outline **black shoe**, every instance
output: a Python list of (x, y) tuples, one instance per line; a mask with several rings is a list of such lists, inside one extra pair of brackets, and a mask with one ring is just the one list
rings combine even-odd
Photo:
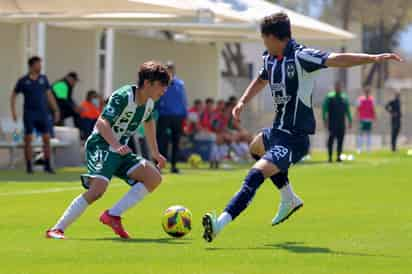
[(180, 172), (180, 170), (178, 168), (174, 167), (172, 168), (171, 169), (171, 173), (179, 174)]
[(26, 161), (26, 173), (31, 174), (35, 173), (33, 171), (33, 170), (31, 161)]
[(52, 174), (56, 174), (56, 172), (50, 167), (45, 167), (44, 170), (45, 173)]
[(339, 158), (335, 161), (340, 162), (342, 162), (342, 160), (343, 159)]

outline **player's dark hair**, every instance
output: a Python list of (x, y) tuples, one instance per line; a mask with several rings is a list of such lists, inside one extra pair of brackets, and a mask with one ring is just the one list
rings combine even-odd
[(143, 85), (145, 80), (147, 80), (153, 83), (155, 81), (160, 81), (161, 84), (165, 86), (169, 85), (170, 79), (170, 77), (167, 71), (165, 65), (164, 67), (161, 63), (154, 61), (147, 61), (140, 66), (138, 74), (138, 80), (137, 84), (140, 89)]
[(43, 60), (39, 57), (37, 56), (33, 56), (29, 58), (27, 63), (29, 67), (30, 68), (37, 63), (42, 61)]
[(214, 99), (212, 98), (207, 98), (205, 102), (207, 103), (205, 104), (214, 103)]
[(195, 106), (202, 104), (202, 100), (200, 99), (195, 99), (194, 101), (194, 105), (197, 105)]
[(272, 35), (279, 39), (279, 40), (283, 40), (287, 38), (291, 38), (291, 27), (290, 20), (287, 14), (283, 12), (278, 12), (280, 13), (276, 13), (269, 16), (264, 17), (260, 25), (261, 33), (262, 34), (267, 36), (268, 35)]

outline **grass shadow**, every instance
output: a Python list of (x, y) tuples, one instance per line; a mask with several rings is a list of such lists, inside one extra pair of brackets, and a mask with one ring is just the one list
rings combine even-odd
[(184, 245), (189, 244), (191, 243), (191, 239), (186, 239), (164, 238), (141, 238), (123, 239), (116, 237), (105, 237), (103, 238), (70, 238), (70, 240), (79, 241), (104, 241), (119, 242), (128, 244), (133, 243), (137, 244), (142, 243), (167, 244), (172, 245)]
[(289, 252), (301, 254), (330, 254), (344, 256), (372, 257), (395, 258), (400, 258), (400, 256), (396, 256), (380, 254), (372, 254), (356, 252), (351, 252), (339, 251), (333, 250), (327, 247), (311, 246), (305, 245), (305, 242), (286, 242), (282, 243), (270, 244), (265, 244), (259, 247), (235, 248), (215, 248), (211, 247), (205, 249), (210, 251), (229, 250), (285, 250)]

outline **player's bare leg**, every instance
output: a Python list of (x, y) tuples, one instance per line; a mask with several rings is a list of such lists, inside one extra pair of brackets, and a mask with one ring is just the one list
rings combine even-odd
[(30, 174), (33, 173), (32, 162), (32, 138), (33, 140), (32, 134), (29, 134), (24, 136), (24, 152), (26, 163), (26, 172)]
[(135, 182), (127, 193), (111, 208), (103, 212), (100, 218), (101, 222), (111, 227), (116, 234), (125, 239), (130, 238), (129, 234), (123, 227), (121, 220), (121, 215), (127, 210), (143, 200), (145, 196), (156, 189), (160, 185), (162, 177), (157, 169), (150, 163), (142, 159), (142, 163), (128, 174), (131, 180)]
[(64, 232), (71, 223), (78, 219), (87, 208), (88, 206), (100, 198), (104, 194), (106, 190), (109, 182), (105, 179), (99, 178), (90, 178), (88, 191), (76, 197), (69, 206), (55, 225), (51, 229), (46, 232), (46, 237), (50, 238), (59, 239), (65, 239)]

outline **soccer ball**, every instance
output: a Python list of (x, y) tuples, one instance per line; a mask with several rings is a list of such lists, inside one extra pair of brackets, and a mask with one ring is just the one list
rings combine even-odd
[(194, 168), (199, 168), (200, 164), (202, 163), (202, 159), (200, 155), (198, 154), (191, 154), (189, 158), (188, 157), (188, 162), (191, 167)]
[(164, 213), (162, 219), (162, 227), (166, 233), (173, 237), (179, 238), (184, 236), (190, 232), (191, 230), (192, 214), (189, 209), (179, 205), (175, 205), (168, 208)]

